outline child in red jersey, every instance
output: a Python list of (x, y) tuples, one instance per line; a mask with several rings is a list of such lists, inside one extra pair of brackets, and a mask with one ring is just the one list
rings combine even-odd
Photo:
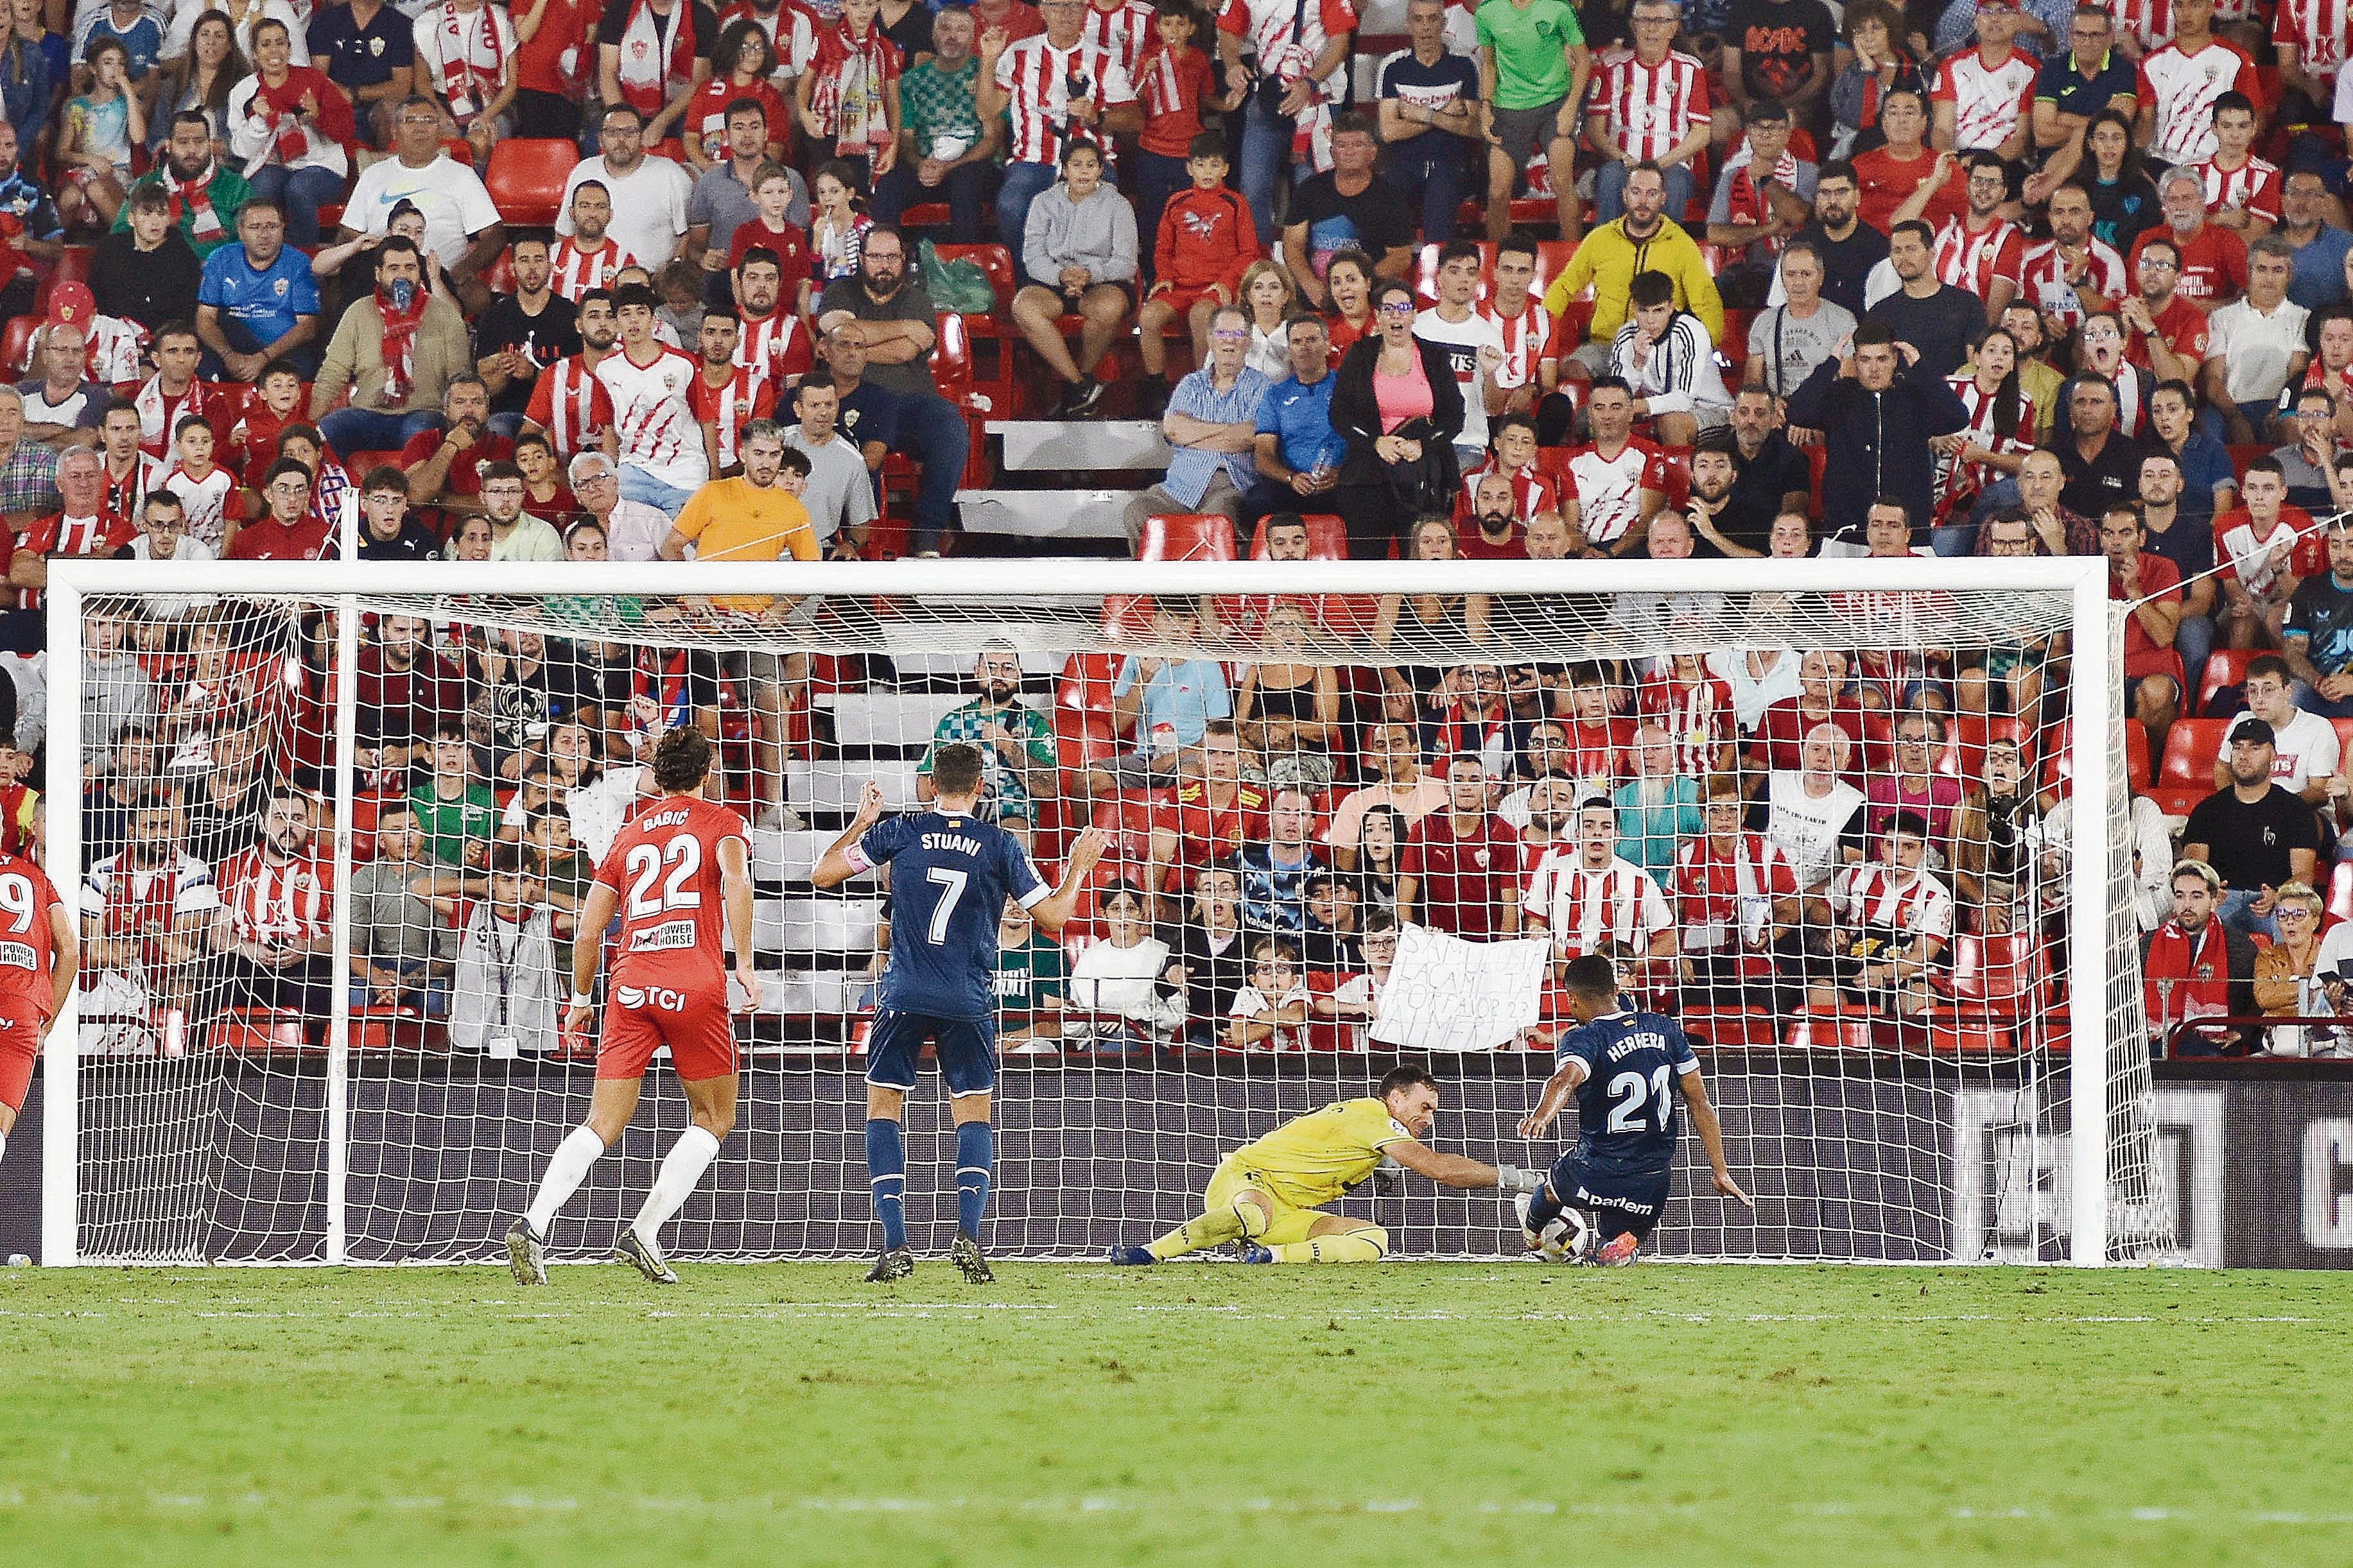
[(1176, 321), (1189, 324), (1197, 363), (1208, 363), (1209, 321), (1219, 307), (1237, 301), (1241, 272), (1261, 254), (1253, 218), (1245, 198), (1223, 184), (1227, 169), (1222, 134), (1206, 132), (1194, 136), (1185, 165), (1192, 185), (1168, 200), (1159, 218), (1155, 246), (1155, 279), (1138, 316), (1139, 343), (1145, 376), (1142, 395), (1145, 411), (1153, 414), (1165, 407), (1168, 393), (1165, 329)]
[(1189, 0), (1153, 0), (1155, 36), (1139, 54), (1132, 79), (1145, 119), (1139, 141), (1135, 209), (1139, 237), (1158, 234), (1162, 213), (1170, 200), (1197, 182), (1191, 168), (1195, 142), (1204, 131), (1201, 114), (1204, 105), (1225, 112), (1240, 105), (1242, 89), (1215, 95), (1216, 75), (1208, 55), (1194, 43), (1199, 19)]

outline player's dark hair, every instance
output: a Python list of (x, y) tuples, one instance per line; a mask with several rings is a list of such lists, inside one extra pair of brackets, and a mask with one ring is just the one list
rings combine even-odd
[(1620, 990), (1617, 973), (1609, 960), (1596, 953), (1587, 953), (1571, 960), (1562, 969), (1561, 982), (1565, 990), (1589, 1000), (1600, 1002), (1615, 1001)]
[(2216, 121), (2224, 111), (2242, 110), (2253, 115), (2254, 110), (2252, 101), (2245, 94), (2236, 91), (2226, 91), (2216, 98), (2211, 107), (2211, 119)]
[(2264, 454), (2253, 458), (2247, 465), (2246, 473), (2262, 472), (2284, 481), (2284, 468), (2277, 458), (2268, 454)]
[(933, 758), (932, 775), (934, 786), (939, 795), (961, 798), (972, 795), (980, 788), (985, 761), (977, 745), (959, 742), (942, 746)]
[(656, 784), (668, 794), (684, 793), (699, 785), (710, 772), (712, 751), (710, 740), (693, 726), (681, 726), (665, 731), (655, 745), (652, 767)]
[(1425, 1085), (1436, 1090), (1440, 1083), (1427, 1068), (1418, 1063), (1401, 1063), (1382, 1075), (1377, 1089), (1377, 1097), (1384, 1100), (1395, 1093)]
[(391, 464), (380, 464), (365, 471), (361, 489), (362, 495), (392, 492), (397, 492), (406, 500), (406, 481), (404, 470)]
[(613, 291), (613, 304), (617, 314), (627, 309), (638, 308), (652, 313), (659, 309), (659, 300), (649, 285), (631, 283), (623, 285)]
[(1907, 810), (1900, 810), (1893, 816), (1884, 831), (1890, 836), (1902, 835), (1914, 837), (1926, 842), (1929, 837), (1928, 822), (1925, 816), (1917, 812)]
[(1223, 163), (1226, 157), (1226, 141), (1220, 132), (1204, 132), (1191, 138), (1187, 145), (1187, 162), (1214, 157)]

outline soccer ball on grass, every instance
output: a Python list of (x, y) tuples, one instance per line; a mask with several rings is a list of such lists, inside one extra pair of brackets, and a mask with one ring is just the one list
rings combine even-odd
[(1577, 1262), (1585, 1259), (1592, 1246), (1593, 1229), (1587, 1216), (1578, 1209), (1565, 1207), (1538, 1232), (1529, 1229), (1527, 1220), (1532, 1194), (1523, 1194), (1515, 1195), (1514, 1205), (1527, 1248), (1550, 1262)]

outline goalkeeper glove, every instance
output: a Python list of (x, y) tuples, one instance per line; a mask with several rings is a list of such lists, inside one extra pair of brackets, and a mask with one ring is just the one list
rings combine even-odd
[(1404, 1172), (1403, 1167), (1386, 1155), (1373, 1173), (1372, 1181), (1377, 1195), (1389, 1195), (1401, 1189)]
[(1498, 1174), (1498, 1186), (1503, 1192), (1533, 1194), (1542, 1190), (1545, 1181), (1544, 1173), (1535, 1170), (1509, 1164), (1500, 1164), (1496, 1167)]

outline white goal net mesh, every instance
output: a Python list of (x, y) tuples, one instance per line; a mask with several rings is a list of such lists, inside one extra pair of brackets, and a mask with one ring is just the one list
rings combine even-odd
[[(88, 938), (78, 1037), (77, 1244), (90, 1259), (388, 1262), (491, 1258), (555, 1144), (586, 1112), (596, 1041), (563, 1034), (574, 921), (602, 852), (648, 790), (638, 758), (667, 726), (698, 725), (718, 743), (718, 795), (750, 823), (760, 994), (737, 1024), (745, 1056), (738, 1127), (668, 1236), (675, 1256), (729, 1258), (861, 1256), (876, 1245), (863, 1146), (865, 1031), (894, 932), (876, 879), (820, 893), (809, 874), (872, 781), (892, 812), (923, 809), (933, 748), (969, 741), (988, 759), (983, 811), (1023, 837), (1050, 883), (1081, 826), (1100, 824), (1113, 847), (1059, 940), (1009, 911), (998, 932), (997, 1164), (986, 1241), (1000, 1256), (1085, 1257), (1185, 1218), (1218, 1158), (1303, 1110), (1362, 1094), (1398, 1058), (1432, 1062), (1446, 1087), (1434, 1143), (1483, 1160), (1546, 1165), (1565, 1145), (1515, 1137), (1568, 1018), (1554, 976), (1566, 956), (1606, 952), (1641, 1005), (1679, 1015), (1701, 1054), (1754, 1215), (1710, 1196), (1694, 1139), (1656, 1248), (1665, 1257), (1927, 1260), (2069, 1257), (2072, 1040), (2101, 1014), (2110, 1258), (2147, 1258), (2171, 1247), (2170, 1203), (2153, 1147), (2119, 706), (2077, 721), (2072, 647), (2066, 591), (1591, 592), (1318, 593), (1309, 564), (1240, 570), (1234, 594), (749, 597), (404, 594), (84, 597), (79, 867)], [(675, 1079), (659, 1059), (635, 1126), (556, 1221), (555, 1256), (603, 1256), (685, 1120)], [(1490, 1257), (1519, 1247), (1506, 1209), (1413, 1179), (1394, 1194), (1361, 1188), (1342, 1207), (1381, 1219), (1404, 1255)], [(2106, 996), (2070, 984), (2076, 747), (2106, 746)], [(929, 1069), (908, 1106), (907, 1218), (917, 1250), (944, 1250), (955, 1226), (954, 1131)], [(357, 611), (348, 746), (335, 722), (346, 609)]]

